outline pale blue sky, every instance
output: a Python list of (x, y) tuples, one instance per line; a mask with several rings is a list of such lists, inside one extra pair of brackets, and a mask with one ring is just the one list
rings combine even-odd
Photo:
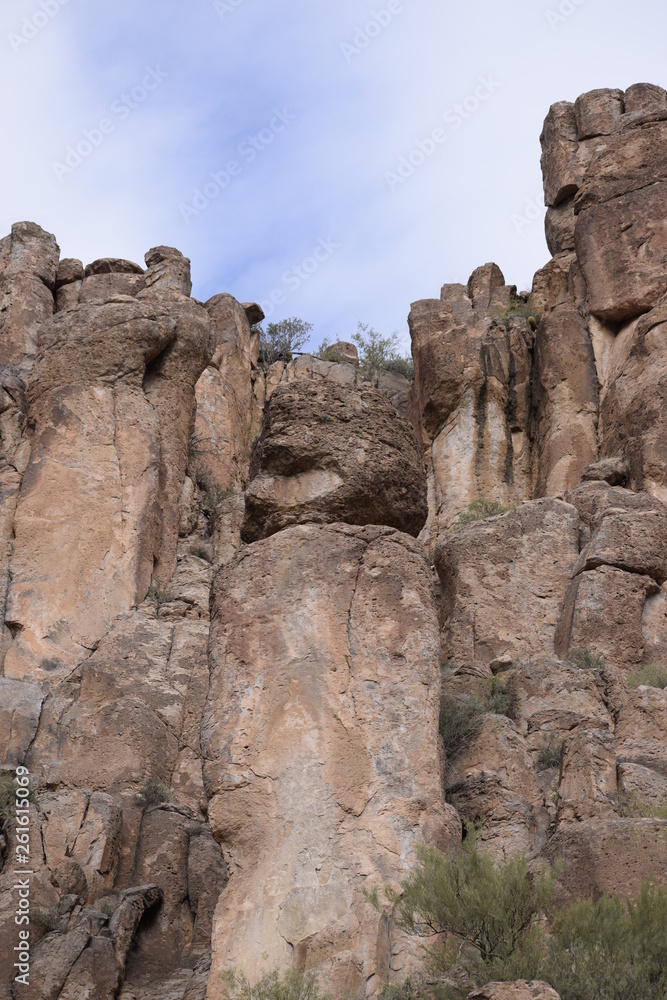
[[(524, 289), (548, 256), (542, 224), (539, 133), (549, 104), (599, 86), (625, 87), (640, 80), (666, 85), (667, 8), (656, 0), (541, 0), (447, 2), (443, 0), (272, 0), (114, 0), (3, 0), (0, 16), (0, 83), (3, 93), (0, 235), (15, 221), (30, 218), (56, 234), (64, 255), (90, 261), (101, 256), (121, 256), (140, 261), (153, 244), (175, 245), (192, 259), (194, 294), (203, 300), (220, 291), (267, 303), (276, 297), (271, 319), (297, 315), (315, 324), (314, 340), (348, 338), (359, 319), (407, 341), (407, 316), (412, 300), (436, 296), (443, 282), (464, 281), (476, 266), (495, 259), (509, 281)], [(79, 164), (66, 150), (78, 147), (86, 153)]]

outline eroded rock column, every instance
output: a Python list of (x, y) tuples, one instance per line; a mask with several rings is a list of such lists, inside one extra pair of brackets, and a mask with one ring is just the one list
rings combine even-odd
[[(460, 820), (444, 800), (437, 731), (440, 663), (439, 629), (430, 571), (418, 544), (404, 532), (372, 523), (382, 489), (379, 449), (390, 464), (402, 460), (398, 449), (390, 450), (382, 429), (387, 416), (366, 391), (335, 386), (332, 410), (323, 407), (322, 387), (302, 380), (278, 389), (271, 397), (258, 459), (257, 477), (265, 476), (261, 457), (274, 455), (283, 441), (281, 477), (269, 513), (271, 536), (241, 549), (213, 582), (211, 647), (211, 687), (203, 731), (206, 755), (205, 776), (212, 829), (226, 851), (232, 877), (216, 911), (209, 998), (222, 997), (221, 971), (234, 965), (254, 981), (271, 968), (317, 966), (334, 990), (371, 993), (410, 970), (413, 944), (390, 929), (389, 921), (368, 903), (363, 891), (399, 882), (415, 861), (415, 844), (424, 839), (443, 847), (461, 840)], [(367, 526), (342, 524), (341, 483), (321, 475), (314, 495), (307, 496), (300, 468), (326, 468), (326, 458), (346, 450), (359, 469), (354, 484), (365, 483)], [(285, 424), (269, 415), (282, 412), (289, 403), (300, 416), (287, 445)], [(309, 509), (317, 521), (280, 529), (292, 512), (307, 522)], [(411, 491), (423, 505), (424, 481), (421, 469)], [(342, 427), (338, 409), (346, 392), (347, 426)], [(396, 414), (396, 434), (409, 434), (408, 425)], [(359, 517), (358, 492), (349, 518)], [(251, 514), (253, 531), (258, 527), (256, 506)], [(414, 500), (402, 516), (409, 520)], [(400, 525), (400, 506), (392, 514)]]

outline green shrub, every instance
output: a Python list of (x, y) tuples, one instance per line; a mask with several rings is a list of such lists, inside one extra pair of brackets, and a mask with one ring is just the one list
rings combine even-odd
[(554, 874), (547, 867), (531, 881), (528, 877), (528, 862), (524, 854), (495, 865), (489, 855), (479, 851), (474, 826), (467, 824), (463, 848), (459, 853), (442, 854), (434, 848), (421, 845), (418, 849), (418, 864), (398, 893), (387, 886), (385, 893), (395, 912), (398, 926), (414, 934), (427, 938), (446, 933), (457, 940), (437, 945), (431, 956), (445, 969), (452, 966), (452, 957), (448, 950), (453, 945), (460, 954), (464, 954), (471, 971), (479, 971), (482, 981), (491, 981), (504, 972), (509, 975), (536, 964), (536, 933), (540, 919), (548, 910), (554, 896)]
[(386, 365), (385, 370), (402, 376), (412, 383), (415, 378), (415, 369), (413, 360), (409, 358), (403, 358), (399, 357), (389, 361)]
[(544, 741), (543, 746), (539, 748), (537, 759), (537, 770), (544, 770), (560, 766), (563, 744), (563, 740), (557, 740), (552, 736)]
[(665, 1000), (667, 991), (667, 889), (645, 882), (635, 902), (623, 901), (618, 897), (603, 896), (596, 902), (586, 900), (574, 903), (559, 913), (554, 922), (546, 959), (539, 976), (552, 984), (563, 1000)]
[(140, 790), (139, 795), (144, 809), (166, 802), (171, 796), (170, 790), (153, 778), (148, 778), (144, 783)]
[(265, 369), (280, 359), (287, 362), (292, 360), (293, 354), (299, 352), (309, 339), (313, 325), (295, 316), (276, 323), (268, 323), (266, 330), (259, 324), (252, 329), (260, 334), (260, 348), (258, 364)]
[(635, 689), (640, 686), (644, 685), (661, 689), (667, 688), (667, 670), (659, 665), (650, 664), (627, 676), (627, 686), (631, 689)]
[(225, 1000), (333, 1000), (330, 994), (322, 992), (316, 972), (300, 972), (294, 968), (282, 974), (275, 970), (265, 975), (252, 987), (245, 975), (234, 970), (229, 970), (221, 975)]
[(463, 749), (468, 739), (478, 731), (484, 711), (484, 706), (480, 699), (468, 696), (458, 700), (443, 692), (440, 703), (439, 729), (443, 739), (446, 758), (452, 758)]
[(168, 586), (164, 586), (157, 582), (151, 584), (148, 592), (147, 599), (155, 603), (158, 616), (162, 605), (169, 602), (172, 598), (172, 596)]
[(507, 513), (510, 508), (505, 507), (496, 501), (491, 501), (480, 498), (474, 501), (468, 506), (467, 510), (460, 514), (456, 522), (452, 525), (450, 530), (454, 531), (468, 524), (502, 514)]
[(327, 362), (336, 363), (342, 363), (343, 359), (335, 345), (331, 344), (327, 337), (325, 338), (319, 347), (314, 353), (314, 357)]
[(587, 647), (581, 647), (570, 652), (569, 657), (570, 662), (582, 669), (603, 669), (606, 665), (605, 659), (602, 655), (596, 654)]
[(513, 296), (509, 306), (506, 310), (499, 313), (494, 318), (502, 322), (506, 322), (515, 318), (527, 318), (532, 328), (535, 329), (541, 320), (541, 315), (532, 302), (532, 296)]
[(619, 812), (622, 817), (649, 818), (667, 819), (667, 799), (660, 805), (648, 802), (635, 793), (623, 793), (619, 798)]
[[(390, 888), (384, 890), (399, 926), (433, 942), (427, 951), (433, 970), (465, 969), (469, 981), (459, 990), (450, 986), (448, 997), (467, 997), (471, 983), (479, 985), (492, 981), (510, 982), (516, 979), (541, 979), (551, 984), (563, 1000), (664, 1000), (667, 994), (667, 887), (643, 883), (636, 901), (623, 901), (617, 897), (602, 896), (598, 901), (584, 900), (571, 904), (550, 918), (557, 868), (529, 878), (527, 859), (522, 855), (496, 864), (478, 850), (474, 831), (469, 825), (461, 853), (444, 855), (423, 845), (419, 850), (419, 863), (397, 893)], [(370, 900), (379, 906), (377, 895)]]
[(512, 719), (515, 707), (510, 684), (510, 675), (506, 674), (498, 674), (484, 681), (485, 695), (485, 710), (492, 713), (506, 716)]
[(48, 933), (54, 931), (60, 931), (60, 923), (56, 907), (52, 907), (44, 908), (32, 906), (30, 910), (30, 920), (41, 927)]

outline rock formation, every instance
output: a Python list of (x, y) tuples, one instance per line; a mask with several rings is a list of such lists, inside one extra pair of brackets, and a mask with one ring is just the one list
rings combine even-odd
[[(444, 284), (439, 298), (413, 304), (410, 317), (416, 380), (385, 372), (365, 382), (353, 346), (341, 340), (326, 360), (305, 356), (264, 367), (259, 340), (260, 307), (220, 293), (204, 304), (192, 298), (189, 261), (169, 246), (150, 249), (144, 261), (60, 259), (55, 238), (32, 223), (18, 223), (0, 243), (0, 551), (1, 593), (0, 744), (4, 765), (0, 822), (0, 998), (39, 1000), (216, 1000), (224, 995), (224, 973), (233, 966), (254, 982), (267, 970), (315, 967), (336, 996), (375, 995), (419, 970), (419, 944), (369, 901), (374, 889), (399, 888), (423, 843), (458, 851), (464, 820), (481, 824), (481, 847), (499, 860), (525, 850), (533, 866), (563, 858), (557, 902), (610, 892), (633, 896), (643, 879), (667, 880), (667, 693), (654, 678), (667, 668), (667, 454), (664, 431), (667, 309), (667, 91), (641, 83), (624, 91), (598, 90), (550, 108), (542, 137), (547, 239), (553, 258), (536, 274), (531, 293), (517, 293), (494, 263), (479, 267), (466, 285)], [(17, 827), (7, 793), (16, 767), (30, 771), (31, 986), (14, 981)], [(479, 713), (465, 741), (445, 752), (437, 724), (441, 694)], [(557, 1000), (547, 983), (488, 983), (470, 1000)]]

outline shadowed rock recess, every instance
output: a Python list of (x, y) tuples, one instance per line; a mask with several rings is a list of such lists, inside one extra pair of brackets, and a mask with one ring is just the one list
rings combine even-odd
[[(336, 997), (372, 996), (420, 971), (420, 944), (370, 904), (367, 894), (408, 876), (421, 843), (456, 852), (465, 820), (481, 823), (481, 846), (498, 860), (525, 850), (532, 862), (565, 860), (556, 888), (560, 902), (607, 892), (633, 896), (644, 879), (667, 878), (667, 690), (648, 683), (667, 663), (667, 91), (641, 83), (626, 90), (598, 90), (550, 108), (542, 136), (547, 238), (553, 258), (536, 274), (531, 292), (518, 294), (492, 262), (410, 309), (415, 382), (386, 371), (364, 382), (353, 350), (336, 363), (306, 356), (261, 367), (258, 330), (261, 308), (220, 293), (204, 304), (191, 297), (190, 262), (172, 247), (150, 249), (144, 267), (127, 260), (61, 261), (56, 239), (33, 223), (18, 223), (0, 243), (0, 602), (0, 750), (3, 760), (0, 830), (0, 999), (5, 1000), (220, 1000), (232, 966), (254, 982), (266, 971), (315, 968)], [(17, 767), (30, 771), (30, 986), (15, 982), (18, 848), (25, 836), (13, 812), (11, 781)], [(457, 701), (475, 695), (484, 710), (467, 739), (445, 752), (438, 717), (442, 692)], [(470, 995), (481, 1000), (558, 1000), (545, 982), (491, 983)]]

